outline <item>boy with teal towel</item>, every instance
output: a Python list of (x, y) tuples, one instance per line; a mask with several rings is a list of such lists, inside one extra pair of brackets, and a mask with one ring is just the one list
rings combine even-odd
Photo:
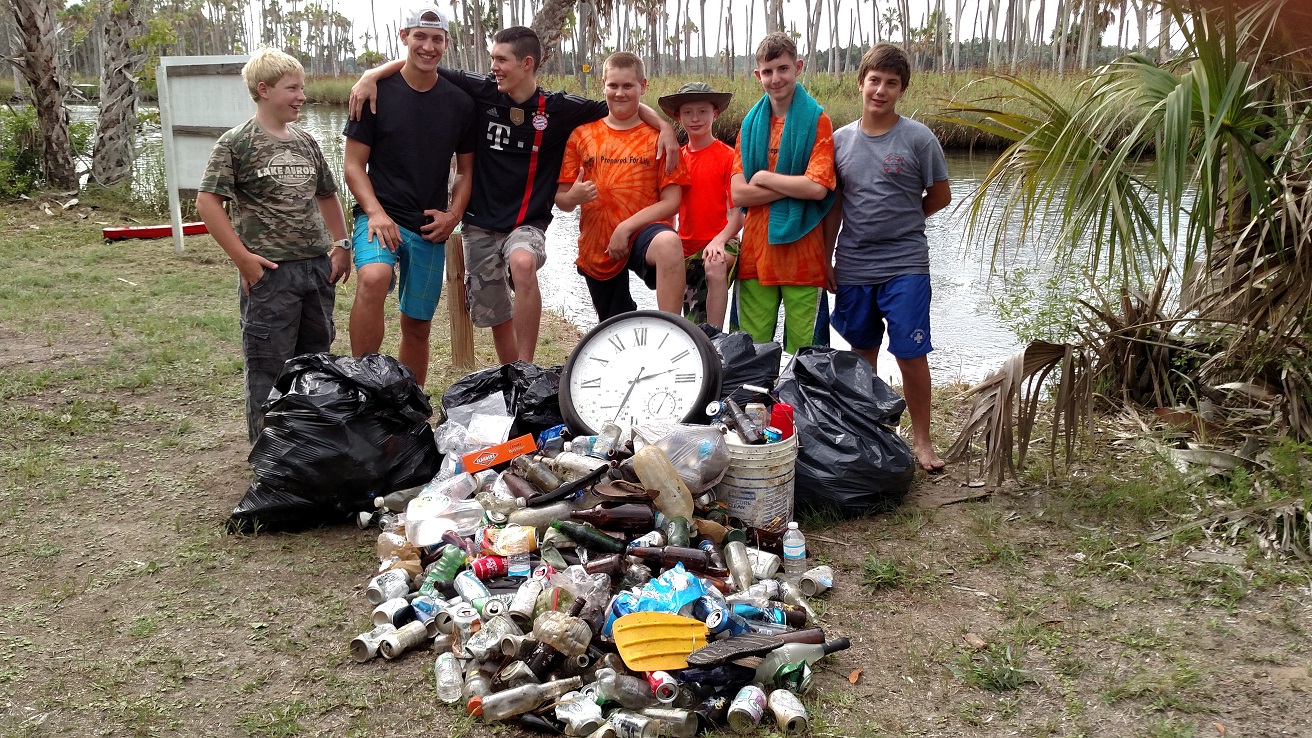
[(784, 346), (790, 354), (805, 345), (827, 342), (819, 332), (828, 326), (816, 317), (828, 309), (824, 289), (835, 289), (830, 252), (825, 243), (822, 222), (833, 203), (836, 184), (832, 122), (819, 105), (796, 80), (803, 67), (792, 38), (783, 33), (768, 34), (757, 47), (755, 75), (766, 93), (745, 117), (738, 141), (731, 187), (734, 204), (747, 208), (738, 273), (738, 323), (734, 326), (750, 333), (757, 342), (773, 341), (780, 304), (784, 309)]

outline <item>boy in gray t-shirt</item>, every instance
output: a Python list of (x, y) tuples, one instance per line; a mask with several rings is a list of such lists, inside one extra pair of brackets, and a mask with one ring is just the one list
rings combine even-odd
[(835, 164), (839, 186), (836, 204), (825, 219), (825, 241), (834, 254), (834, 282), (829, 288), (838, 294), (831, 325), (875, 368), (886, 322), (890, 352), (896, 358), (903, 377), (903, 389), (912, 423), (914, 453), (921, 467), (931, 473), (943, 470), (944, 463), (934, 450), (930, 436), (930, 377), (926, 355), (932, 350), (929, 319), (930, 289), (928, 247), (924, 231), (926, 218), (950, 204), (951, 196), (943, 150), (932, 132), (924, 125), (896, 114), (896, 105), (910, 82), (910, 63), (899, 47), (881, 43), (863, 55), (858, 75), (862, 104), (862, 118), (834, 132)]

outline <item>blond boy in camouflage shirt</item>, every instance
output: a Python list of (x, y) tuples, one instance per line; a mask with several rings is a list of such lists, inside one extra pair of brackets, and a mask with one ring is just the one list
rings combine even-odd
[(241, 71), (257, 107), (255, 117), (223, 134), (213, 148), (199, 191), (196, 206), (210, 233), (238, 268), (248, 436), (253, 444), (263, 424), (263, 406), (285, 362), (296, 355), (328, 351), (336, 334), (333, 319), (336, 283), (349, 279), (351, 262), (347, 230), (334, 178), (314, 137), (293, 124), (305, 99), (303, 68), (298, 61), (279, 50), (258, 50)]

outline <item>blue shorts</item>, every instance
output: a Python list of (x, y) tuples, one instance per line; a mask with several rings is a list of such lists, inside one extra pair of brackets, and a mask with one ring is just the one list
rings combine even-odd
[(361, 266), (377, 263), (387, 264), (393, 268), (393, 277), (389, 291), (399, 285), (398, 294), (400, 313), (417, 320), (430, 321), (435, 313), (442, 289), (445, 258), (445, 243), (434, 243), (424, 240), (420, 235), (397, 225), (401, 238), (401, 243), (396, 252), (392, 252), (377, 237), (372, 243), (368, 239), (368, 218), (362, 214), (354, 219), (353, 238), (353, 259), (357, 273)]
[(878, 349), (883, 341), (886, 320), (889, 337), (888, 351), (897, 359), (911, 359), (926, 355), (933, 350), (931, 342), (929, 310), (931, 295), (930, 276), (925, 274), (899, 276), (877, 285), (839, 285), (831, 322), (833, 326), (854, 349), (863, 350)]

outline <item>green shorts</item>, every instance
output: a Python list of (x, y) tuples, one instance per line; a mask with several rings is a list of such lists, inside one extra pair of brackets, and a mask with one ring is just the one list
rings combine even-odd
[(794, 353), (804, 345), (828, 345), (828, 305), (825, 291), (818, 287), (783, 285), (761, 285), (758, 279), (738, 280), (735, 287), (737, 302), (736, 321), (731, 326), (731, 331), (742, 330), (751, 334), (757, 343), (774, 341), (781, 304), (784, 312), (784, 349), (789, 353)]
[[(683, 315), (698, 324), (705, 323), (707, 319), (707, 309), (706, 302), (708, 291), (707, 277), (702, 259), (703, 249), (685, 258), (686, 284), (683, 306)], [(741, 245), (739, 239), (733, 238), (726, 243), (725, 250), (728, 255), (737, 257)], [(736, 260), (727, 276), (727, 283), (732, 284), (737, 265)]]

